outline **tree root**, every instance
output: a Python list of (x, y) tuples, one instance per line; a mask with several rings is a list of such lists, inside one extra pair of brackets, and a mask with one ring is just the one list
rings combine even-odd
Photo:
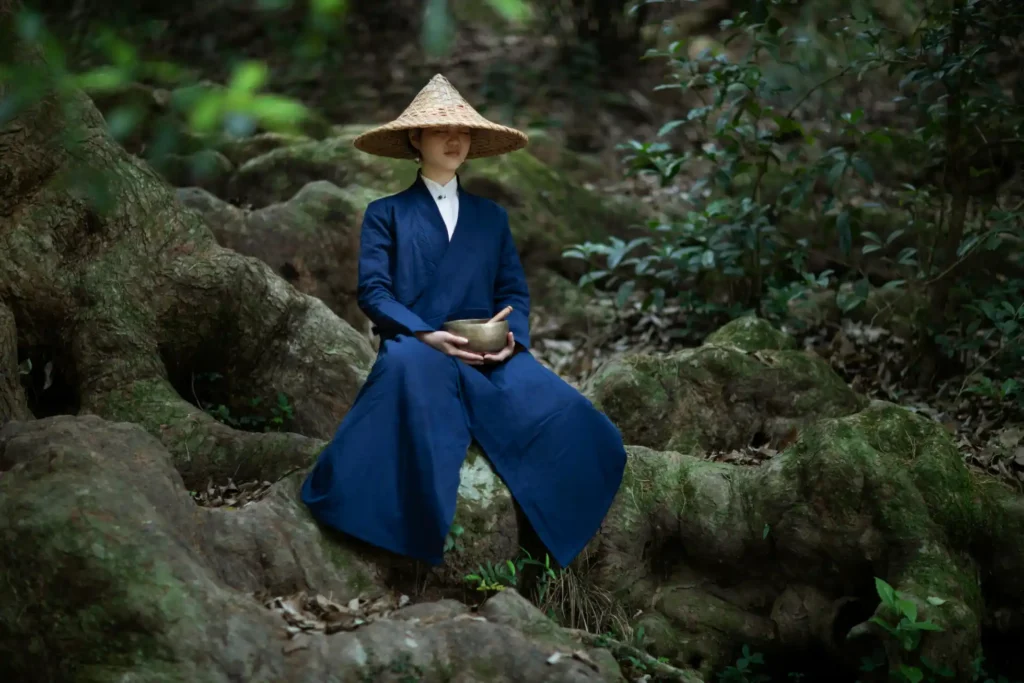
[(0, 300), (0, 426), (11, 420), (20, 420), (32, 418), (20, 381), (20, 374), (17, 356), (17, 333), (13, 313)]
[(93, 401), (89, 411), (108, 419), (136, 423), (158, 438), (173, 456), (175, 465), (189, 488), (203, 485), (210, 479), (219, 482), (231, 479), (238, 481), (263, 480), (275, 481), (297, 468), (304, 468), (311, 464), (324, 445), (323, 441), (291, 433), (252, 433), (234, 429), (218, 421), (200, 409), (182, 399), (166, 381), (158, 380), (147, 382), (136, 382), (123, 389), (109, 392), (102, 399)]
[(703, 680), (692, 671), (680, 669), (663, 662), (635, 647), (604, 635), (600, 635), (577, 629), (573, 629), (568, 632), (588, 647), (608, 649), (617, 660), (632, 659), (643, 664), (644, 670), (656, 676), (654, 680), (671, 681), (679, 681), (685, 683), (697, 683)]
[(279, 683), (329, 679), (442, 682), (453, 680), (568, 683), (622, 682), (614, 664), (597, 653), (551, 661), (567, 637), (537, 609), (511, 594), (487, 601), (478, 616), (458, 615), (436, 619), (381, 620), (336, 634), (286, 632), (288, 623), (253, 597), (321, 594), (340, 604), (389, 593), (376, 566), (355, 545), (327, 540), (298, 499), (299, 475), (280, 482), (267, 497), (238, 510), (204, 509), (193, 505), (163, 446), (139, 427), (96, 417), (58, 417), (9, 424), (0, 431), (0, 579), (7, 596), (0, 604), (0, 663), (19, 682), (85, 679), (105, 683), (136, 677), (144, 680)]
[[(926, 633), (919, 650), (909, 654), (884, 633), (875, 633), (893, 661), (912, 662), (919, 654), (964, 676), (979, 652), (981, 627), (986, 612), (983, 590), (1019, 605), (1020, 585), (1012, 583), (1009, 563), (983, 551), (997, 538), (1015, 548), (1004, 532), (1018, 528), (1005, 510), (1006, 492), (997, 483), (971, 476), (941, 426), (896, 406), (878, 403), (853, 416), (819, 421), (806, 429), (792, 446), (761, 467), (737, 467), (674, 453), (632, 447), (624, 484), (600, 535), (587, 550), (598, 558), (592, 581), (643, 614), (637, 622), (652, 639), (652, 652), (710, 673), (730, 664), (739, 642), (764, 652), (790, 653), (811, 648), (828, 650), (857, 664), (862, 653), (860, 644), (846, 639), (856, 625), (874, 615), (893, 620), (875, 594), (874, 576), (880, 577), (917, 604), (918, 620), (931, 619), (944, 630)], [(1004, 557), (1020, 557), (1010, 548)]]
[[(244, 413), (256, 400), (276, 404), (279, 396), (288, 404), (287, 431), (319, 439), (329, 438), (351, 405), (375, 355), (368, 340), (334, 315), (321, 301), (298, 292), (259, 261), (220, 247), (197, 214), (184, 209), (159, 176), (108, 138), (103, 121), (87, 96), (73, 92), (38, 102), (7, 125), (0, 136), (0, 178), (12, 179), (0, 188), (0, 299), (7, 303), (19, 321), (19, 342), (27, 349), (56, 349), (49, 362), (71, 387), (81, 412), (140, 423), (169, 447), (191, 486), (223, 475), (269, 479), (311, 462), (321, 445), (314, 440), (283, 434), (249, 434), (221, 425), (203, 414), (204, 400), (192, 391), (195, 376), (212, 372), (224, 377), (225, 407), (233, 414)], [(85, 201), (67, 185), (75, 179), (93, 182), (107, 201)]]

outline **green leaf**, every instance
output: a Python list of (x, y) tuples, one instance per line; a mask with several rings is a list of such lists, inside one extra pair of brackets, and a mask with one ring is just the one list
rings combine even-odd
[(904, 599), (897, 599), (897, 607), (901, 613), (905, 616), (912, 622), (916, 622), (918, 612), (917, 605), (912, 601)]
[(686, 123), (686, 120), (673, 120), (664, 124), (659, 130), (657, 134), (658, 138), (664, 136), (676, 128)]
[(909, 683), (919, 683), (923, 680), (924, 676), (923, 672), (916, 667), (901, 665), (900, 670), (901, 673)]
[(945, 630), (940, 626), (930, 621), (923, 621), (915, 623), (915, 627), (917, 630), (939, 632)]
[(308, 116), (309, 110), (300, 102), (274, 95), (261, 95), (251, 102), (249, 108), (253, 115), (267, 128), (282, 129), (293, 128)]
[(837, 184), (846, 168), (846, 160), (843, 158), (838, 158), (834, 164), (830, 168), (826, 178), (827, 183), (830, 187), (834, 187)]
[(871, 184), (875, 183), (875, 178), (872, 167), (870, 165), (863, 157), (857, 156), (852, 159), (852, 164), (856, 172), (867, 182)]
[(849, 255), (852, 248), (852, 234), (850, 224), (850, 212), (845, 209), (838, 214), (836, 221), (836, 225), (840, 249), (843, 255)]
[(629, 280), (622, 283), (617, 292), (616, 303), (619, 308), (623, 308), (627, 303), (635, 288), (635, 283), (633, 280)]
[(433, 57), (443, 56), (449, 52), (454, 36), (453, 24), (449, 11), (447, 0), (427, 0), (424, 4), (424, 14), (422, 24), (421, 42), (428, 56)]
[(144, 113), (140, 108), (134, 107), (119, 107), (106, 116), (108, 130), (113, 137), (118, 140), (124, 140), (133, 132), (144, 117)]
[(523, 21), (530, 17), (530, 8), (525, 0), (486, 0), (489, 5), (505, 19), (511, 21)]
[(202, 132), (209, 132), (216, 126), (221, 110), (221, 106), (222, 98), (217, 93), (204, 93), (193, 105), (190, 113), (189, 120), (190, 125), (195, 131)]
[(870, 622), (875, 624), (894, 636), (896, 635), (896, 630), (889, 624), (885, 621), (879, 617), (874, 616), (869, 619)]
[(116, 90), (128, 82), (129, 78), (128, 72), (120, 67), (110, 66), (103, 66), (80, 74), (74, 79), (79, 88), (89, 93), (101, 93)]
[(878, 244), (867, 244), (862, 247), (862, 254), (868, 254), (882, 249), (882, 246)]
[(581, 276), (578, 282), (578, 286), (582, 287), (598, 281), (608, 276), (610, 272), (603, 270), (595, 270)]
[(876, 592), (884, 603), (889, 606), (895, 608), (896, 602), (895, 590), (889, 584), (877, 576), (875, 580)]
[(714, 267), (716, 258), (713, 250), (708, 249), (703, 252), (701, 256), (701, 265), (706, 268), (710, 268)]
[(238, 66), (233, 75), (229, 88), (232, 91), (238, 93), (249, 93), (254, 92), (263, 86), (266, 81), (268, 74), (268, 69), (265, 63), (258, 61), (246, 61)]
[(886, 244), (891, 244), (906, 232), (902, 229), (897, 229), (888, 236), (886, 240)]
[(314, 14), (322, 16), (339, 16), (347, 10), (347, 0), (312, 0), (311, 6)]

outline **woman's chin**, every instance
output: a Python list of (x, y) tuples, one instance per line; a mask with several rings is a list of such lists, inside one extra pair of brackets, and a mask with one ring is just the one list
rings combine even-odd
[(436, 164), (433, 164), (440, 169), (452, 172), (456, 171), (462, 164), (464, 160), (460, 157), (452, 157), (445, 155), (438, 159)]

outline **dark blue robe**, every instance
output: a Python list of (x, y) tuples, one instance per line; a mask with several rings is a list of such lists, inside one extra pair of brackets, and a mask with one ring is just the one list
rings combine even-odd
[[(509, 228), (507, 212), (495, 203), (459, 188), (459, 215), (451, 241), (437, 205), (420, 177), (404, 192), (372, 202), (365, 212), (360, 245), (358, 302), (382, 338), (378, 356), (352, 407), (302, 486), (302, 499), (319, 522), (393, 552), (439, 565), (443, 560), (443, 544), (454, 517), (461, 466), (472, 438), (479, 443), (554, 560), (565, 567), (596, 533), (620, 485), (626, 458), (619, 430), (590, 401), (530, 355), (529, 296), (522, 266)], [(436, 330), (447, 320), (489, 317), (509, 304), (514, 308), (508, 322), (520, 351), (502, 363), (474, 367), (438, 351), (415, 338), (414, 333)]]

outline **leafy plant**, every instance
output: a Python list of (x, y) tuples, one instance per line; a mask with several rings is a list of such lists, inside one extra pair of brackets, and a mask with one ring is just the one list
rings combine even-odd
[[(724, 315), (742, 315), (754, 309), (767, 318), (786, 318), (791, 303), (819, 289), (835, 288), (844, 313), (863, 305), (879, 285), (923, 300), (927, 309), (917, 322), (932, 357), (945, 356), (972, 370), (982, 365), (996, 382), (1022, 372), (1021, 284), (1013, 276), (1023, 265), (1018, 245), (1024, 238), (1024, 203), (1011, 198), (1007, 185), (1024, 144), (1024, 98), (1000, 81), (1007, 69), (1003, 43), (1024, 31), (1024, 16), (996, 4), (965, 0), (925, 2), (911, 16), (895, 11), (874, 14), (869, 3), (853, 3), (847, 12), (801, 24), (797, 2), (762, 0), (721, 24), (724, 37), (699, 50), (682, 38), (647, 54), (668, 64), (670, 76), (658, 89), (679, 92), (682, 114), (664, 124), (654, 140), (632, 140), (621, 146), (627, 173), (679, 188), (678, 201), (634, 238), (573, 245), (563, 255), (586, 262), (589, 269), (579, 283), (613, 296), (619, 305), (677, 306), (686, 313), (687, 325), (709, 328)], [(874, 92), (894, 93), (885, 113), (851, 104), (849, 95), (871, 79)]]
[(764, 665), (764, 659), (762, 653), (752, 653), (748, 645), (743, 645), (742, 650), (742, 656), (737, 660), (735, 665), (726, 668), (717, 674), (718, 683), (765, 683), (771, 680), (771, 677), (763, 673), (754, 672), (755, 665)]
[(477, 571), (464, 577), (465, 581), (475, 585), (476, 590), (484, 592), (492, 591), (496, 592), (504, 590), (509, 587), (517, 587), (523, 570), (526, 566), (533, 565), (543, 569), (540, 579), (538, 602), (543, 602), (548, 580), (557, 579), (557, 573), (551, 565), (550, 556), (546, 555), (543, 562), (533, 558), (524, 548), (514, 560), (507, 560), (503, 563), (494, 564), (490, 561), (478, 566)]
[[(876, 615), (869, 620), (881, 628), (899, 643), (905, 652), (911, 652), (919, 649), (922, 633), (929, 631), (943, 631), (941, 627), (929, 620), (918, 620), (918, 605), (907, 595), (896, 590), (882, 579), (876, 577), (876, 592), (889, 615), (889, 619)], [(902, 664), (890, 674), (895, 680), (907, 683), (920, 683), (925, 680), (934, 681), (936, 676), (947, 678), (953, 677), (954, 673), (946, 667), (938, 666), (922, 656), (920, 660), (925, 669), (909, 664)], [(928, 604), (937, 607), (946, 603), (945, 599), (931, 596), (927, 598)], [(896, 623), (891, 623), (894, 618)]]
[(464, 533), (465, 529), (459, 524), (452, 524), (446, 537), (443, 549), (444, 554), (452, 551), (461, 552), (463, 548), (460, 538)]

